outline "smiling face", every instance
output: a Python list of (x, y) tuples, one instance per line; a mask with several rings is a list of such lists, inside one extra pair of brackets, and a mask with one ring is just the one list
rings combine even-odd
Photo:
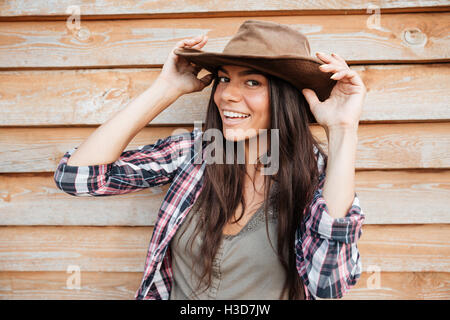
[[(255, 70), (245, 67), (230, 65), (225, 65), (220, 68), (218, 72), (218, 82), (216, 90), (214, 94), (214, 101), (221, 115), (225, 139), (238, 141), (243, 139), (250, 138), (258, 134), (260, 129), (269, 129), (270, 123), (270, 114), (269, 85), (267, 77)], [(244, 133), (239, 133), (239, 130), (235, 131), (237, 129), (242, 129)], [(249, 133), (253, 132), (256, 134), (245, 134), (245, 130)], [(233, 135), (227, 134), (227, 129), (229, 133), (233, 132)]]

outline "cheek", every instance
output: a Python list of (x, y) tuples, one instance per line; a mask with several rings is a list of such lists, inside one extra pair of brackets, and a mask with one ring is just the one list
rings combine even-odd
[(262, 123), (265, 126), (269, 123), (270, 119), (270, 104), (268, 100), (268, 96), (263, 95), (259, 95), (249, 99), (248, 103), (252, 106), (253, 112), (256, 115), (255, 120)]
[(214, 93), (213, 99), (216, 105), (219, 106), (220, 99), (221, 93), (221, 89), (220, 91), (219, 86), (217, 86), (216, 91)]

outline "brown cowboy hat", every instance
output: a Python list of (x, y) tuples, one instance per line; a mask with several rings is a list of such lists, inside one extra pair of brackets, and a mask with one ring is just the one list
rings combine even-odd
[[(320, 100), (324, 101), (329, 97), (332, 89), (337, 81), (329, 78), (333, 73), (320, 71), (319, 66), (324, 63), (315, 57), (311, 57), (309, 42), (304, 34), (286, 25), (266, 21), (252, 20), (246, 20), (239, 28), (237, 32), (226, 45), (222, 53), (214, 52), (207, 52), (192, 48), (176, 48), (174, 53), (216, 75), (217, 68), (222, 65), (236, 65), (249, 67), (278, 77), (290, 83), (300, 90), (307, 88), (314, 90)], [(311, 122), (317, 122), (308, 107), (307, 111)]]

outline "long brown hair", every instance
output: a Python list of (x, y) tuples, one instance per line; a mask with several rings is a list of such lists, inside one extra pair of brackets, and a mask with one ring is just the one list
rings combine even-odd
[[(318, 185), (318, 169), (313, 147), (316, 146), (326, 159), (325, 153), (310, 131), (309, 124), (313, 118), (303, 94), (289, 83), (277, 77), (265, 74), (268, 79), (271, 118), (270, 129), (279, 129), (279, 168), (276, 174), (264, 176), (265, 193), (264, 208), (267, 235), (269, 236), (267, 223), (270, 192), (272, 184), (276, 180), (278, 188), (272, 204), (278, 214), (277, 239), (277, 256), (286, 272), (286, 278), (280, 299), (287, 289), (289, 299), (305, 299), (303, 282), (299, 275), (296, 265), (295, 242), (295, 234), (300, 225), (306, 205), (312, 200), (315, 190)], [(238, 163), (236, 157), (237, 142), (232, 142), (235, 149), (233, 163), (225, 162), (226, 150), (221, 149), (224, 159), (223, 164), (212, 163), (206, 164), (202, 189), (196, 204), (202, 213), (195, 229), (194, 239), (201, 230), (203, 238), (198, 262), (203, 266), (203, 272), (199, 279), (198, 290), (202, 282), (206, 285), (204, 290), (211, 286), (213, 261), (222, 239), (224, 225), (233, 218), (239, 203), (243, 206), (238, 222), (247, 208), (243, 194), (244, 180), (246, 173), (245, 164)], [(214, 95), (218, 82), (216, 72), (208, 105), (204, 130), (215, 128), (223, 132), (222, 122), (218, 108), (214, 101)], [(216, 151), (227, 143), (222, 134), (222, 142), (215, 145)]]

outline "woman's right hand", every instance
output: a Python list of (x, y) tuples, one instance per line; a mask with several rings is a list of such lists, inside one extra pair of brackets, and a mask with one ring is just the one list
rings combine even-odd
[(174, 49), (185, 47), (199, 49), (203, 47), (206, 43), (208, 38), (206, 35), (201, 35), (194, 38), (189, 38), (179, 41), (169, 54), (168, 58), (164, 64), (161, 72), (156, 81), (165, 81), (181, 95), (202, 90), (211, 83), (213, 79), (213, 75), (209, 74), (200, 79), (197, 78), (198, 73), (203, 68), (193, 65), (183, 57), (179, 56), (174, 53)]

